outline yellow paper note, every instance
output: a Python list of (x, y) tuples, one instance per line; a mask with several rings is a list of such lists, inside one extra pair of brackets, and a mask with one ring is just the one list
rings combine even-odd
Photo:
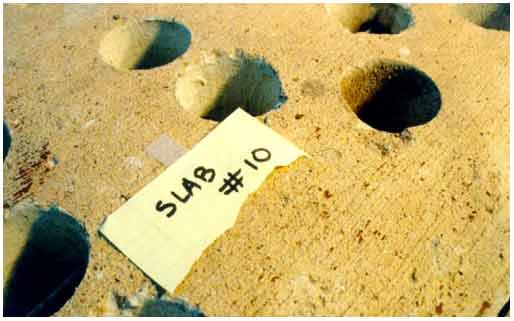
[(287, 165), (305, 153), (263, 124), (238, 108), (190, 151), (179, 159), (111, 215), (107, 219), (100, 230), (114, 245), (126, 255), (148, 275), (167, 290), (173, 292), (205, 249), (223, 233), (234, 224), (241, 206), (249, 194), (258, 189), (268, 175), (275, 167)]

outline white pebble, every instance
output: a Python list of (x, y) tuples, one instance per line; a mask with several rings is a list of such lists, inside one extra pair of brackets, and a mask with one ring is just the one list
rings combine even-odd
[(400, 57), (404, 58), (410, 55), (410, 50), (408, 48), (404, 47), (400, 48), (399, 51)]
[(97, 120), (93, 119), (87, 122), (83, 125), (83, 129), (85, 129), (93, 125), (96, 121)]
[(125, 159), (125, 160), (129, 165), (135, 167), (139, 169), (143, 168), (143, 161), (138, 158), (134, 156), (130, 156)]

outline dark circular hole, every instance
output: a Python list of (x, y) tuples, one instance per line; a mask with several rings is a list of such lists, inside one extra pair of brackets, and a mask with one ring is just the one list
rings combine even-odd
[(10, 149), (12, 139), (10, 131), (7, 125), (4, 120), (3, 125), (3, 159), (5, 160), (6, 156), (7, 157), (9, 149)]
[(139, 69), (148, 69), (164, 65), (171, 62), (186, 52), (191, 42), (191, 32), (182, 24), (176, 21), (150, 20), (142, 21), (131, 21), (110, 31), (103, 39), (100, 45), (99, 52), (103, 60), (107, 63), (118, 69), (124, 70)]
[(287, 99), (277, 72), (264, 59), (248, 55), (239, 50), (235, 55), (229, 55), (218, 53), (208, 58), (203, 64), (188, 66), (184, 75), (178, 79), (176, 86), (176, 96), (179, 103), (184, 109), (207, 119), (222, 121), (235, 110), (240, 107), (253, 116), (261, 115), (271, 110), (279, 108)]
[(414, 24), (414, 19), (411, 11), (408, 5), (401, 4), (375, 3), (373, 4), (332, 4), (326, 5), (327, 12), (341, 23), (341, 25), (352, 33), (361, 32), (366, 32), (376, 34), (398, 34), (410, 27)]
[(360, 119), (375, 129), (395, 133), (401, 132), (408, 127), (425, 124), (434, 118), (440, 110), (441, 104), (441, 94), (436, 85), (428, 75), (414, 67), (403, 63), (390, 60), (379, 60), (358, 68), (352, 68), (344, 74), (341, 84), (341, 91), (343, 100)]
[(510, 3), (490, 3), (488, 4), (457, 4), (456, 7), (457, 13), (469, 21), (482, 27), (489, 29), (508, 31), (510, 30)]
[[(4, 221), (4, 281), (4, 316), (50, 316), (59, 310), (72, 295), (84, 276), (89, 258), (90, 245), (87, 233), (83, 226), (71, 216), (56, 207), (51, 207), (47, 211), (36, 206), (30, 206), (22, 210), (16, 215)], [(6, 263), (8, 272), (6, 276)]]

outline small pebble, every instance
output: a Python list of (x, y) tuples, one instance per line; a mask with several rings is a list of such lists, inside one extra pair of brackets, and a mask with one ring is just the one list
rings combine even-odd
[(400, 57), (404, 58), (410, 55), (410, 50), (408, 48), (404, 47), (403, 47), (399, 49), (399, 53)]
[(143, 161), (138, 158), (134, 156), (130, 156), (125, 159), (126, 163), (127, 163), (131, 166), (135, 167), (139, 169), (143, 168)]
[(58, 159), (52, 156), (44, 163), (45, 167), (49, 170), (53, 169), (58, 163)]
[(94, 119), (90, 120), (84, 124), (82, 128), (85, 129), (93, 125), (96, 121), (97, 120)]

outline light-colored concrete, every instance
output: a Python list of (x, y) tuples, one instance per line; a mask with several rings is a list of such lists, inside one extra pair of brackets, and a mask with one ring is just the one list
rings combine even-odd
[[(312, 156), (275, 171), (243, 205), (236, 225), (217, 240), (204, 253), (172, 297), (181, 297), (211, 316), (248, 315), (496, 315), (509, 295), (509, 32), (483, 28), (465, 19), (452, 5), (412, 5), (415, 24), (397, 35), (348, 32), (323, 5), (30, 5), (4, 5), (4, 118), (12, 131), (13, 143), (4, 164), (4, 212), (26, 198), (44, 207), (54, 202), (85, 224), (92, 244), (87, 272), (75, 294), (56, 315), (67, 316), (112, 315), (112, 296), (130, 297), (147, 286), (149, 297), (158, 296), (156, 287), (132, 262), (96, 232), (107, 216), (165, 169), (162, 164), (145, 153), (145, 148), (164, 133), (189, 150), (218, 124), (182, 109), (175, 95), (176, 84), (188, 65), (201, 65), (214, 50), (232, 53), (239, 48), (249, 54), (263, 57), (278, 73), (288, 102), (258, 118)], [(384, 59), (399, 61), (424, 72), (437, 86), (441, 99), (440, 110), (432, 120), (398, 134), (377, 130), (362, 122), (341, 95), (341, 84), (346, 70)], [(104, 35), (128, 21), (156, 18), (177, 20), (191, 31), (191, 44), (184, 54), (169, 64), (150, 69), (119, 71), (103, 61), (99, 52)]]

